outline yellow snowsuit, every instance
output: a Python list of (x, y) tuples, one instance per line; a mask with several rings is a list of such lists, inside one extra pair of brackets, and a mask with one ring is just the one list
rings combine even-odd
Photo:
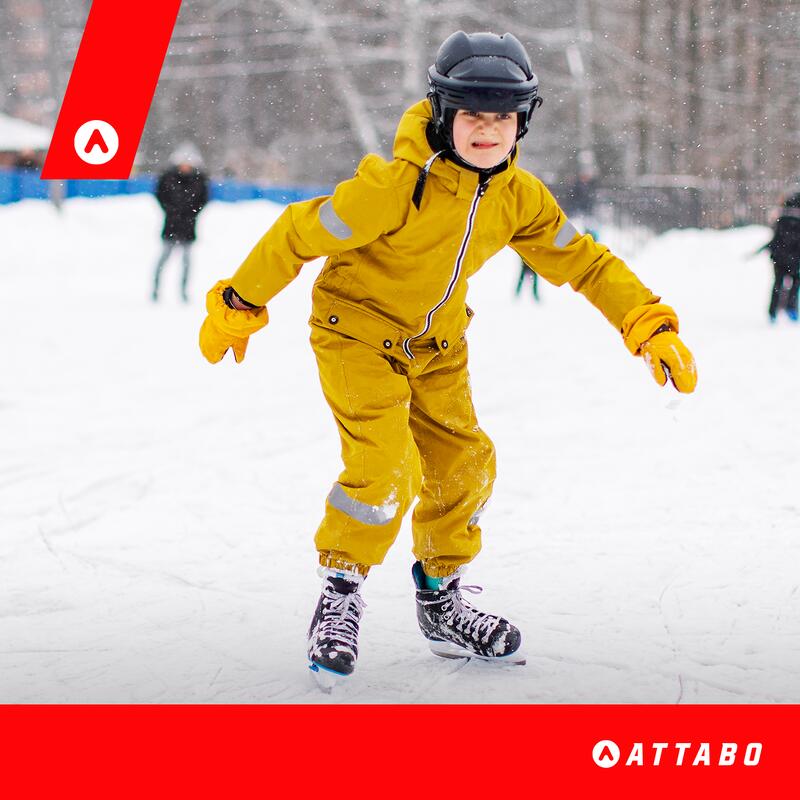
[(480, 548), (478, 517), (490, 494), (495, 475), (494, 447), (477, 423), (470, 392), (465, 332), (473, 313), (466, 304), (467, 280), (492, 256), (508, 244), (547, 281), (559, 286), (567, 282), (591, 301), (619, 331), (630, 311), (646, 306), (650, 336), (663, 321), (678, 326), (673, 313), (617, 258), (590, 237), (578, 234), (543, 183), (516, 165), (516, 150), (505, 169), (480, 186), (477, 174), (439, 157), (432, 165), (418, 210), (411, 199), (421, 169), (433, 154), (424, 133), (432, 113), (427, 99), (407, 110), (399, 124), (391, 163), (371, 154), (362, 159), (354, 178), (338, 185), (332, 195), (289, 205), (236, 272), (231, 283), (236, 292), (253, 305), (264, 305), (295, 277), (304, 263), (324, 255), (328, 258), (314, 286), (311, 343), (317, 359), (323, 391), (337, 421), (345, 466), (327, 499), (325, 515), (315, 539), (321, 564), (365, 571), (382, 562), (413, 499), (419, 496), (412, 520), (414, 554), (429, 575), (441, 577), (473, 559)]

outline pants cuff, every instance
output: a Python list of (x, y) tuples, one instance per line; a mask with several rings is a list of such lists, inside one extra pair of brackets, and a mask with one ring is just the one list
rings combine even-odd
[(370, 569), (370, 565), (356, 563), (340, 557), (333, 553), (327, 553), (319, 552), (319, 564), (323, 567), (342, 570), (346, 571), (355, 572), (363, 576), (367, 575)]
[(443, 578), (454, 574), (459, 568), (464, 566), (469, 563), (472, 559), (460, 558), (435, 558), (422, 561), (423, 570), (427, 576), (434, 578)]

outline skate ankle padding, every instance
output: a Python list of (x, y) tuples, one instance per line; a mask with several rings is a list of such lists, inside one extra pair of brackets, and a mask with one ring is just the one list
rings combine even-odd
[(421, 562), (416, 562), (412, 568), (412, 574), (418, 590), (439, 591), (442, 587), (445, 579), (438, 577), (434, 577), (430, 576), (425, 572)]
[(441, 578), (432, 577), (423, 572), (423, 577), (425, 584), (425, 588), (430, 590), (437, 591), (441, 589), (443, 581), (443, 579)]

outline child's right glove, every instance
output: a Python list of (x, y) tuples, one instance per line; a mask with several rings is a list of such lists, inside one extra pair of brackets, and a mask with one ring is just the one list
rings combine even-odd
[(199, 344), (203, 356), (212, 364), (221, 361), (229, 348), (233, 349), (236, 363), (240, 363), (244, 358), (249, 336), (264, 327), (269, 322), (266, 307), (256, 307), (245, 310), (237, 310), (226, 302), (226, 293), (229, 298), (232, 291), (229, 280), (219, 282), (207, 293), (206, 306), (208, 314), (200, 329)]
[(633, 308), (623, 320), (622, 333), (626, 346), (635, 355), (641, 355), (657, 383), (661, 386), (665, 386), (668, 376), (677, 391), (684, 393), (693, 393), (697, 383), (697, 371), (695, 362), (691, 353), (678, 336), (678, 321), (674, 309), (664, 304), (650, 304)]

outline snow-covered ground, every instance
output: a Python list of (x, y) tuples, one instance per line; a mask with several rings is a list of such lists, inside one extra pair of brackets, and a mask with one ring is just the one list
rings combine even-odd
[(305, 662), (305, 633), (320, 587), (312, 538), (339, 467), (337, 434), (318, 387), (306, 324), (315, 263), (270, 306), (271, 325), (252, 339), (245, 363), (209, 366), (195, 345), (207, 287), (233, 270), (280, 209), (267, 203), (210, 206), (202, 217), (189, 307), (177, 302), (178, 263), (166, 268), (160, 305), (148, 299), (162, 216), (151, 197), (67, 201), (62, 215), (41, 201), (0, 208), (3, 362), (0, 384), (0, 702), (435, 703), (800, 702), (800, 327), (765, 321), (771, 271), (766, 256), (746, 257), (769, 237), (767, 228), (676, 232), (643, 241), (608, 231), (639, 276), (680, 311), (684, 341), (695, 351), (701, 377), (697, 393), (675, 405), (676, 393), (659, 389), (598, 312), (568, 288), (541, 287), (542, 304), (512, 297), (518, 263), (509, 251), (500, 255), (472, 281), (470, 303), (478, 312), (470, 331), (473, 392), (481, 423), (497, 444), (499, 471), (493, 502), (483, 518), (484, 549), (466, 578), (486, 588), (477, 605), (506, 614), (524, 630), (528, 666), (499, 668), (431, 657), (416, 627), (407, 524), (386, 561), (366, 583), (360, 662), (351, 682), (329, 697), (314, 689)]

